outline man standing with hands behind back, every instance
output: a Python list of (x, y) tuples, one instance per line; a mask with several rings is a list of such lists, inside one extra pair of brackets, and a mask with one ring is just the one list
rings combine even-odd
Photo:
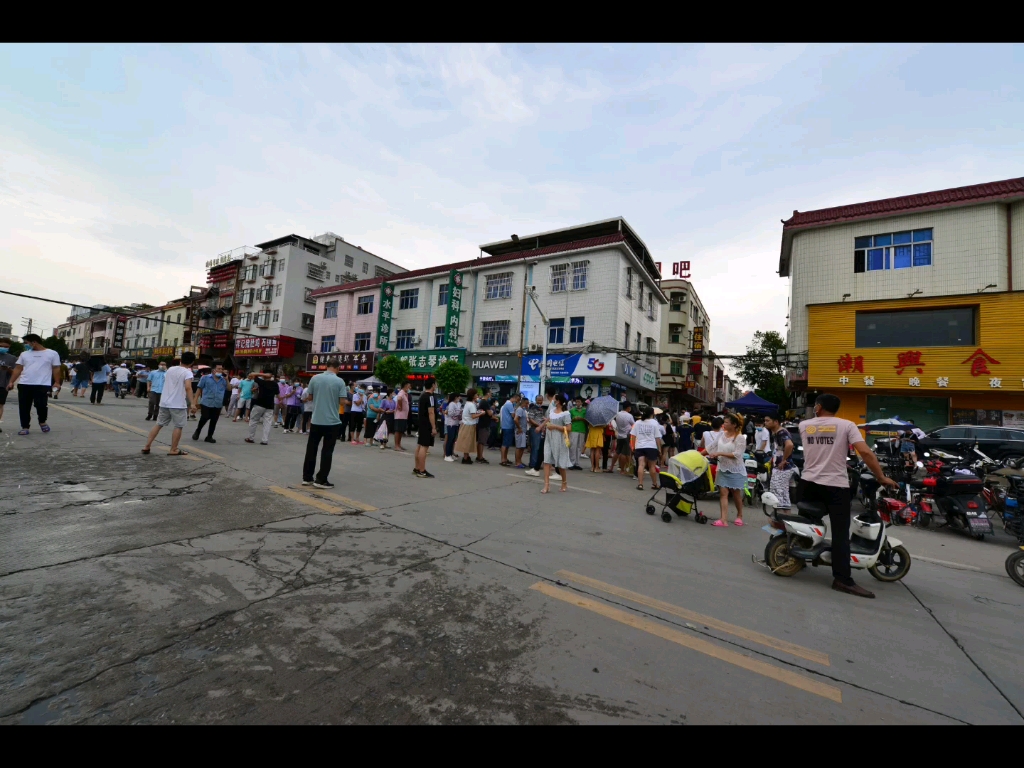
[[(339, 408), (343, 401), (347, 402), (347, 387), (342, 379), (337, 376), (338, 364), (336, 359), (328, 359), (326, 371), (312, 377), (303, 396), (304, 400), (312, 400), (313, 408), (302, 473), (302, 485), (310, 485), (322, 489), (334, 488), (328, 477), (332, 464), (333, 451), (341, 430), (341, 422)], [(322, 439), (323, 445), (320, 461), (320, 469), (315, 475), (317, 452)]]

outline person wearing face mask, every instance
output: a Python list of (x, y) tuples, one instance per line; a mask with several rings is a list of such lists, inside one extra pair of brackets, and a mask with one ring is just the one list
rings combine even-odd
[(8, 338), (0, 338), (0, 419), (2, 419), (4, 404), (6, 403), (8, 391), (7, 385), (12, 374), (18, 358), (8, 353), (12, 341)]
[(463, 408), (461, 416), (461, 424), (455, 446), (455, 453), (463, 453), (462, 464), (473, 464), (470, 454), (477, 449), (477, 423), (480, 417), (479, 400), (476, 388), (470, 388), (467, 392), (467, 400)]
[(212, 374), (206, 374), (201, 378), (197, 388), (200, 398), (201, 417), (197, 427), (192, 436), (192, 440), (198, 440), (205, 425), (209, 422), (209, 428), (205, 442), (213, 443), (217, 442), (213, 437), (223, 404), (227, 385), (224, 375), (222, 365), (218, 364), (214, 369)]
[(365, 392), (362, 386), (357, 386), (352, 398), (350, 425), (350, 437), (352, 445), (362, 445), (363, 441), (359, 438), (363, 425), (365, 414)]
[(160, 362), (157, 369), (149, 374), (149, 382), (150, 388), (148, 400), (148, 413), (146, 419), (148, 421), (157, 419), (160, 401), (167, 369), (166, 362)]

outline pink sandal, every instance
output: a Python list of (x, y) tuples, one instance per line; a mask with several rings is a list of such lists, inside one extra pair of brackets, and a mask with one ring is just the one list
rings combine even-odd
[(742, 526), (745, 524), (744, 523), (742, 519), (737, 519), (734, 521), (734, 525), (738, 526)]
[(728, 523), (724, 522), (723, 521), (719, 519), (711, 523), (711, 526), (716, 527), (728, 527)]

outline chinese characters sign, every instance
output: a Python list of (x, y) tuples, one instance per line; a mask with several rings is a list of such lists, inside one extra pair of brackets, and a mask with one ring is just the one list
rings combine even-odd
[(996, 360), (979, 348), (961, 364), (971, 363), (971, 376), (976, 377), (982, 375), (992, 375), (987, 364), (1001, 364)]
[(234, 356), (273, 357), (281, 356), (290, 357), (294, 352), (294, 341), (288, 338), (283, 345), (280, 337), (243, 337), (235, 340), (234, 351)]
[(863, 356), (858, 356), (854, 357), (849, 354), (845, 354), (838, 358), (838, 373), (851, 373), (855, 372), (860, 373), (864, 373), (863, 360)]
[(894, 366), (897, 375), (902, 375), (905, 369), (910, 368), (914, 368), (918, 374), (923, 373), (923, 368), (926, 364), (922, 360), (922, 353), (919, 351), (909, 351), (905, 352), (897, 353), (897, 365)]
[(441, 349), (428, 352), (410, 351), (394, 352), (395, 356), (408, 362), (413, 373), (432, 373), (443, 363), (454, 360), (465, 366), (465, 349)]
[(672, 264), (672, 275), (679, 278), (688, 279), (691, 277), (690, 270), (690, 261), (679, 261)]
[(326, 354), (315, 353), (307, 354), (306, 369), (310, 371), (326, 371), (328, 361), (334, 361), (338, 366), (339, 372), (373, 372), (375, 365), (376, 352), (347, 352)]
[(693, 328), (692, 335), (692, 351), (697, 352), (702, 352), (704, 349), (704, 328), (701, 326), (697, 326)]
[(377, 348), (383, 350), (387, 350), (390, 342), (390, 336), (392, 317), (394, 309), (394, 287), (391, 283), (383, 282), (381, 287), (380, 306), (378, 318), (377, 341)]
[(449, 279), (448, 304), (445, 331), (445, 347), (454, 347), (458, 345), (459, 330), (463, 293), (463, 274), (456, 270), (451, 270)]
[(123, 347), (124, 338), (126, 329), (127, 316), (123, 315), (118, 315), (114, 327), (113, 344), (111, 345), (115, 348), (119, 348)]

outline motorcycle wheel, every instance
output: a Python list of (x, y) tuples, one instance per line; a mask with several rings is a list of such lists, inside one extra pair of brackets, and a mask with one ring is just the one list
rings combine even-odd
[(917, 521), (917, 525), (921, 528), (925, 528), (929, 527), (931, 520), (931, 514), (922, 511), (918, 514)]
[(1019, 550), (1010, 555), (1005, 562), (1005, 566), (1007, 573), (1011, 579), (1021, 586), (1024, 586), (1024, 550)]
[(886, 542), (875, 564), (868, 569), (873, 577), (884, 582), (894, 582), (903, 578), (910, 571), (911, 561), (909, 553), (903, 545), (892, 547)]
[(793, 576), (804, 567), (803, 561), (789, 556), (787, 538), (784, 534), (771, 538), (765, 549), (765, 560), (775, 575), (786, 577)]

